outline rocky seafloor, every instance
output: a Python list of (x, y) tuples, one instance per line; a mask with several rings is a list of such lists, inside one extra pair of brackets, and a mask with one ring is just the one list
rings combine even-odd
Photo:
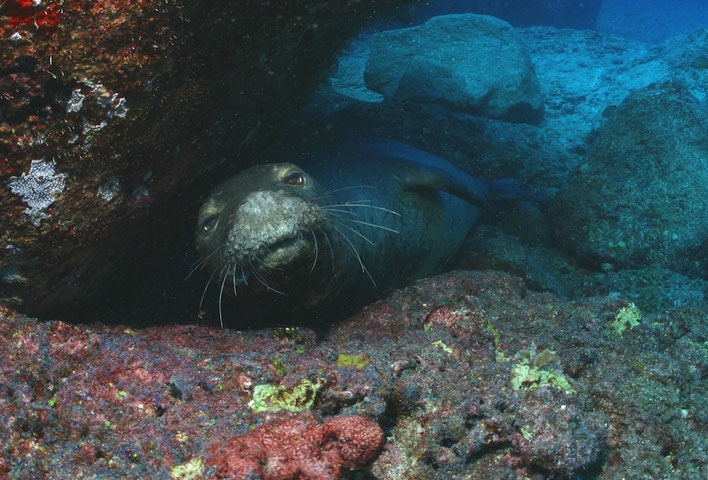
[(552, 294), (529, 291), (519, 278), (498, 272), (456, 271), (419, 281), (370, 306), (351, 319), (320, 333), (296, 327), (243, 332), (199, 326), (169, 326), (135, 330), (124, 327), (84, 326), (39, 321), (3, 311), (0, 329), (3, 355), (0, 403), (2, 450), (0, 478), (168, 478), (301, 479), (368, 478), (384, 479), (705, 478), (708, 474), (706, 380), (708, 369), (705, 323), (707, 313), (687, 310), (647, 316), (628, 300), (604, 297), (567, 302)]

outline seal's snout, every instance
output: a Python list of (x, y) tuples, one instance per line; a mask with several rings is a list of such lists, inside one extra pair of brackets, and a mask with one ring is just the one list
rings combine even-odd
[(259, 259), (266, 267), (274, 267), (289, 263), (305, 254), (309, 251), (310, 233), (315, 228), (321, 217), (319, 208), (311, 202), (287, 191), (275, 190), (263, 190), (249, 193), (234, 213), (228, 231), (226, 244), (228, 248), (224, 255), (228, 263), (239, 264), (247, 263), (253, 259)]

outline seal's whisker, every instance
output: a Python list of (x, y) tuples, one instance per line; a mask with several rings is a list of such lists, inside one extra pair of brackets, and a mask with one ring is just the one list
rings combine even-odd
[(310, 274), (313, 272), (317, 262), (319, 253), (319, 249), (318, 244), (315, 233), (312, 229), (310, 229), (314, 242), (314, 251), (315, 257), (313, 263), (313, 264), (310, 270)]
[(223, 270), (224, 274), (222, 279), (218, 302), (219, 312), (220, 325), (222, 329), (224, 328), (222, 310), (222, 300), (224, 288), (226, 280), (228, 277), (228, 267)]
[(328, 244), (330, 250), (332, 269), (333, 274), (334, 272), (334, 250), (328, 235), (327, 234), (322, 228), (318, 228), (319, 231), (322, 232)]
[(191, 265), (192, 269), (185, 278), (186, 281), (196, 270), (204, 267), (208, 261), (210, 257), (217, 253), (221, 249), (225, 247), (222, 245), (214, 250), (208, 255), (195, 262)]
[(331, 208), (328, 206), (322, 206), (324, 207), (320, 207), (322, 211), (346, 213), (346, 214), (354, 216), (358, 216), (355, 212), (351, 212), (351, 211), (333, 208)]
[(353, 200), (347, 201), (344, 203), (337, 204), (335, 203), (322, 206), (323, 207), (328, 207), (332, 206), (334, 207), (349, 206), (362, 205), (371, 203), (373, 201), (370, 199), (363, 199), (359, 200)]
[(241, 265), (241, 272), (243, 280), (245, 285), (248, 286), (247, 278), (244, 271), (244, 267), (245, 266)]
[(262, 277), (258, 274), (256, 269), (253, 265), (250, 259), (249, 258), (249, 263), (251, 267), (251, 271), (258, 281), (270, 291), (280, 294), (284, 295), (284, 293), (269, 286)]
[(338, 225), (351, 231), (356, 234), (362, 238), (368, 243), (371, 245), (375, 245), (375, 242), (374, 242), (360, 232), (340, 222), (334, 222)]
[(265, 268), (269, 270), (274, 270), (272, 269), (278, 270), (282, 270), (281, 268), (277, 267), (270, 266), (265, 263), (265, 261), (257, 256), (252, 257)]
[[(348, 202), (343, 204), (335, 204), (327, 205), (320, 208), (325, 209), (331, 209), (328, 207), (361, 207), (374, 209), (384, 211), (400, 217), (402, 215), (397, 212), (383, 207), (372, 205), (367, 205), (362, 203)], [(363, 200), (357, 202), (370, 202), (370, 200)]]
[(375, 282), (373, 278), (370, 274), (368, 270), (364, 265), (359, 254), (357, 250), (353, 244), (347, 236), (340, 230), (336, 226), (332, 225), (333, 228), (342, 236), (352, 249), (361, 267), (363, 272), (365, 272), (371, 281), (375, 288), (377, 287)]
[(192, 268), (185, 278), (184, 280), (188, 280), (196, 271), (202, 267), (207, 264), (208, 259), (202, 259), (199, 264)]
[[(395, 233), (399, 234), (400, 231), (386, 227), (376, 224), (359, 220), (354, 220), (356, 219), (342, 217), (335, 214), (329, 214), (330, 217), (334, 217), (340, 220), (345, 221), (361, 224), (372, 227), (381, 229)], [(328, 212), (323, 212), (326, 213)]]
[(358, 200), (349, 200), (339, 204), (332, 204), (327, 206), (347, 206), (351, 204), (354, 205), (359, 204), (370, 203), (373, 201), (370, 199), (362, 199)]
[(365, 225), (368, 226), (381, 229), (387, 231), (398, 234), (400, 233), (400, 231), (380, 225), (353, 219), (349, 218), (337, 217), (343, 221), (347, 221)]
[(350, 189), (363, 188), (376, 188), (376, 187), (368, 185), (357, 185), (359, 186), (354, 186), (344, 187), (332, 190), (326, 192), (320, 196), (314, 197), (313, 200), (314, 200), (326, 197), (334, 193), (341, 191)]
[(216, 272), (215, 270), (211, 275), (205, 287), (201, 297), (199, 305), (199, 309), (201, 310), (204, 298), (207, 290)]
[(235, 296), (238, 296), (236, 288), (236, 282), (237, 284), (236, 275), (235, 277), (236, 273), (237, 264), (234, 262), (233, 266), (231, 270), (231, 273), (233, 285), (233, 291)]
[(257, 272), (257, 271), (253, 264), (251, 259), (249, 257), (249, 264), (251, 271), (256, 279), (262, 284), (267, 287), (263, 280)]
[[(258, 256), (255, 255), (251, 258), (255, 259), (255, 260), (266, 268), (268, 268), (268, 267), (263, 260), (258, 257)], [(249, 261), (250, 263), (250, 258)], [(251, 266), (253, 267), (252, 264)]]
[(213, 250), (211, 253), (203, 257), (201, 257), (190, 265), (190, 268), (193, 267), (197, 266), (202, 263), (213, 255), (218, 251), (225, 247), (222, 245)]
[(209, 258), (208, 256), (202, 258), (196, 262), (192, 264), (191, 269), (188, 274), (185, 278), (185, 280), (189, 278), (193, 273), (201, 267), (203, 267), (207, 262)]

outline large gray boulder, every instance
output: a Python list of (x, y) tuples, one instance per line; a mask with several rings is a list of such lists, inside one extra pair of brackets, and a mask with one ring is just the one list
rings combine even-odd
[(508, 23), (490, 16), (464, 14), (436, 17), (417, 27), (383, 32), (374, 36), (370, 41), (371, 55), (364, 76), (367, 87), (384, 95), (386, 101), (421, 104), (431, 103), (442, 104), (453, 109), (472, 113), (484, 117), (522, 123), (539, 123), (543, 112), (543, 100), (535, 72), (525, 49), (516, 32)]
[(652, 265), (695, 276), (705, 276), (708, 269), (708, 111), (681, 83), (666, 82), (651, 85), (628, 96), (615, 110), (600, 131), (583, 162), (554, 200), (552, 215), (559, 241), (588, 263), (606, 270), (617, 268), (639, 268)]

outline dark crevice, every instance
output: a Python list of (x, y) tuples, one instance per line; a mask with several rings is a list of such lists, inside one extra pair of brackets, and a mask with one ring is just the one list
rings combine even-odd
[(544, 478), (555, 479), (590, 480), (597, 480), (600, 478), (608, 457), (608, 453), (605, 449), (598, 457), (598, 459), (584, 468), (579, 470), (558, 472), (547, 469), (534, 464), (527, 464), (525, 469), (528, 474), (534, 474), (543, 476)]
[(508, 441), (493, 443), (480, 446), (480, 448), (474, 451), (471, 455), (467, 456), (466, 461), (467, 464), (472, 464), (477, 462), (486, 456), (500, 451), (511, 449), (513, 448), (512, 443)]
[(10, 124), (20, 124), (35, 116), (42, 121), (52, 117), (63, 117), (66, 113), (66, 105), (71, 96), (73, 88), (73, 82), (64, 79), (59, 71), (55, 73), (45, 70), (38, 70), (38, 60), (33, 57), (23, 55), (16, 58), (12, 64), (0, 70), (0, 87), (5, 95), (0, 98), (0, 122), (6, 122)]
[(169, 390), (169, 394), (173, 397), (178, 400), (182, 400), (182, 397), (183, 393), (174, 383), (170, 382), (169, 382), (165, 384), (167, 386)]
[(198, 388), (199, 387), (207, 393), (212, 393), (213, 391), (212, 387), (207, 384), (206, 382), (200, 381), (198, 382), (197, 383)]

